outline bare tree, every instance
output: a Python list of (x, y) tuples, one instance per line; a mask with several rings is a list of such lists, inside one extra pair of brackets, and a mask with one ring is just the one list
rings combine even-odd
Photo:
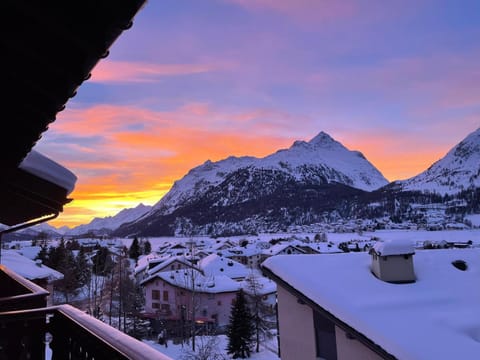
[(263, 286), (260, 281), (258, 276), (252, 271), (249, 276), (245, 279), (246, 283), (246, 287), (245, 290), (247, 299), (253, 319), (255, 340), (255, 348), (256, 352), (260, 352), (260, 343), (269, 335), (270, 323), (268, 319), (271, 312), (269, 307), (263, 299), (264, 295), (262, 291)]
[(219, 339), (215, 336), (199, 336), (199, 344), (198, 348), (196, 352), (192, 350), (184, 350), (182, 355), (180, 359), (183, 360), (227, 360), (230, 358), (223, 354), (221, 349), (219, 349)]

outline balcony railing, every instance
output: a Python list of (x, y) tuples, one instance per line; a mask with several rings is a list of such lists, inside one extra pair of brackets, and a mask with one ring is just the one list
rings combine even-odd
[(66, 359), (79, 360), (108, 359), (134, 359), (145, 360), (150, 359), (169, 360), (171, 359), (145, 344), (69, 305), (62, 305), (51, 307), (45, 307), (47, 291), (10, 271), (1, 265), (0, 268), (0, 359), (45, 359), (47, 354), (54, 360)]

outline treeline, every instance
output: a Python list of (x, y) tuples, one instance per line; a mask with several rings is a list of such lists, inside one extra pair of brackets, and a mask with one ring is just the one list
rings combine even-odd
[(54, 301), (58, 302), (73, 303), (80, 308), (125, 332), (137, 337), (141, 336), (145, 329), (141, 325), (140, 312), (143, 307), (144, 298), (140, 288), (135, 283), (132, 271), (133, 263), (130, 259), (137, 261), (140, 254), (151, 253), (151, 245), (148, 241), (135, 239), (130, 247), (110, 249), (97, 243), (94, 247), (84, 247), (76, 240), (66, 241), (62, 238), (57, 246), (49, 246), (43, 245), (37, 257), (44, 264), (64, 274), (64, 278), (54, 283), (55, 292), (63, 294), (63, 299), (54, 296)]

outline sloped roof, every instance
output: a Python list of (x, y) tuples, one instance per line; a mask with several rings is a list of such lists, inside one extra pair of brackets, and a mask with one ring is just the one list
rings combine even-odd
[[(419, 250), (413, 259), (417, 276), (417, 282), (408, 284), (391, 284), (381, 281), (372, 274), (369, 267), (370, 259), (364, 252), (343, 254), (279, 256), (270, 257), (263, 264), (264, 272), (270, 277), (348, 332), (359, 335), (358, 339), (369, 339), (371, 343), (397, 359), (445, 360), (454, 359), (477, 359), (480, 352), (480, 319), (479, 315), (480, 292), (477, 285), (480, 277), (480, 249), (450, 249), (446, 250)], [(467, 264), (467, 268), (464, 272), (451, 263), (461, 260)]]
[(13, 225), (43, 216), (57, 213), (63, 210), (63, 205), (70, 201), (66, 197), (69, 191), (46, 179), (18, 167), (51, 123), (84, 81), (89, 78), (91, 71), (101, 58), (108, 55), (108, 49), (122, 32), (131, 26), (133, 17), (146, 0), (90, 0), (74, 1), (52, 0), (47, 1), (27, 0), (2, 0), (0, 4), (0, 12), (4, 15), (0, 24), (2, 54), (0, 61), (2, 72), (0, 107), (4, 137), (0, 144), (0, 165), (2, 172), (0, 179), (0, 202), (10, 205), (0, 207), (0, 223)]
[(2, 252), (1, 263), (5, 265), (16, 273), (30, 280), (45, 279), (52, 281), (64, 278), (63, 274), (51, 268), (40, 263), (34, 261), (12, 250), (3, 250)]

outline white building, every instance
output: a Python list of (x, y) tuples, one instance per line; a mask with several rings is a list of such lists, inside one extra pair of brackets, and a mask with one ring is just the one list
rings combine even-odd
[(478, 359), (480, 354), (480, 249), (451, 249), (447, 250), (418, 250), (413, 261), (417, 281), (410, 283), (396, 284), (383, 281), (372, 274), (370, 256), (365, 253), (332, 254), (326, 255), (295, 255), (270, 257), (263, 264), (264, 272), (277, 282), (280, 347), (282, 360), (353, 359), (471, 360)]

